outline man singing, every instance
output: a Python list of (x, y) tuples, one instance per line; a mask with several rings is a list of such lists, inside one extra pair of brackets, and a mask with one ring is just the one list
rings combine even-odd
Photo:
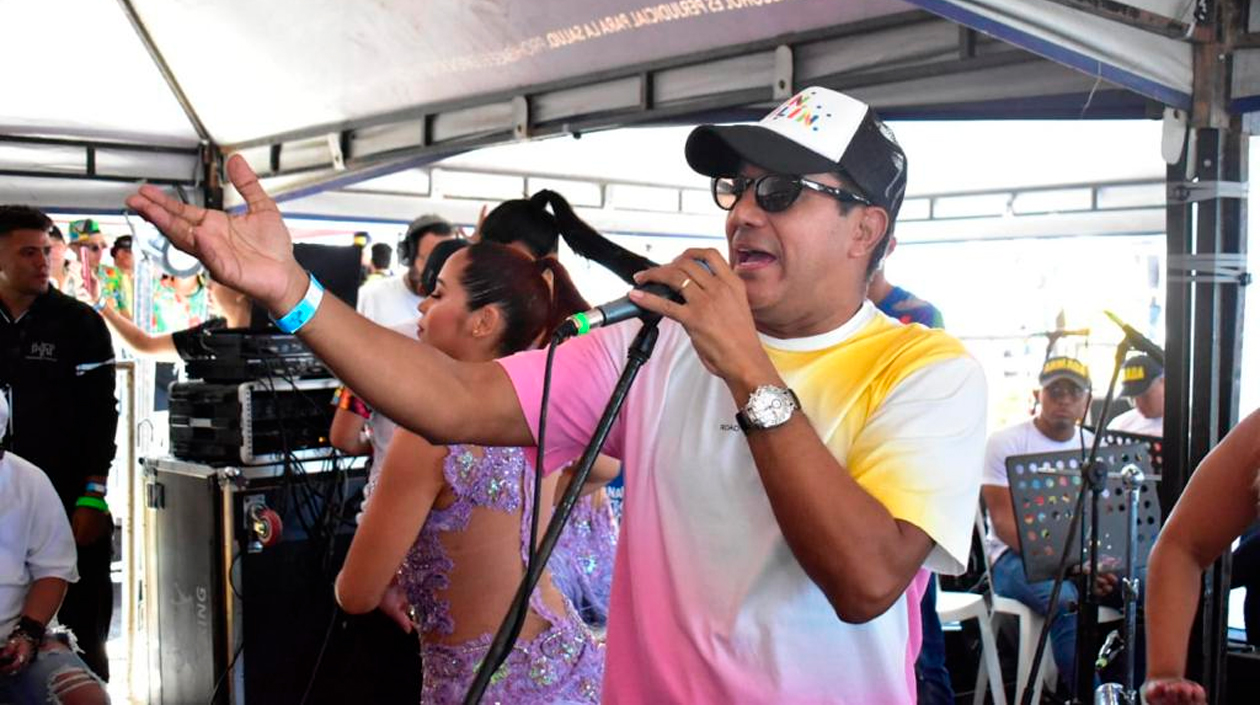
[[(641, 272), (639, 282), (664, 282), (682, 295), (681, 304), (638, 292), (633, 301), (665, 316), (655, 352), (631, 390), (605, 450), (625, 463), (626, 499), (610, 615), (604, 701), (614, 703), (913, 703), (919, 599), (929, 570), (955, 574), (966, 562), (978, 492), (984, 440), (985, 387), (979, 365), (949, 335), (880, 316), (866, 299), (868, 279), (884, 253), (905, 190), (906, 156), (874, 112), (860, 101), (826, 89), (809, 87), (755, 125), (698, 127), (687, 140), (686, 155), (693, 168), (712, 178), (713, 196), (727, 215), (728, 260), (712, 249), (690, 249), (674, 263)], [(322, 291), (294, 260), (281, 216), (242, 158), (231, 158), (228, 173), (250, 206), (247, 215), (231, 216), (182, 204), (155, 188), (144, 187), (127, 202), (229, 284), (253, 295), (307, 342), (343, 380), (377, 409), (437, 443), (534, 444), (545, 352), (527, 352), (492, 364), (464, 364), (370, 323)], [(582, 452), (616, 380), (638, 324), (623, 324), (566, 343), (557, 352), (548, 416), (547, 466), (554, 470)]]

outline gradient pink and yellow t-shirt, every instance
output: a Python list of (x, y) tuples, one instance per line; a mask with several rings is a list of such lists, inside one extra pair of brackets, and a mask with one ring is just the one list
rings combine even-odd
[[(842, 703), (852, 705), (914, 703), (914, 665), (919, 643), (918, 605), (926, 573), (883, 615), (865, 624), (844, 624), (793, 556), (777, 524), (744, 437), (735, 422), (736, 405), (723, 382), (704, 370), (681, 326), (665, 320), (656, 350), (634, 385), (604, 451), (625, 462), (625, 504), (610, 609), (604, 703)], [(851, 475), (896, 517), (920, 527), (937, 542), (924, 567), (944, 573), (959, 573), (966, 563), (979, 488), (985, 433), (985, 386), (979, 365), (946, 333), (898, 323), (877, 312), (869, 302), (849, 322), (828, 334), (792, 340), (763, 339), (763, 344), (820, 437)], [(553, 470), (581, 454), (624, 364), (626, 351), (639, 326), (626, 323), (566, 343), (558, 349), (548, 420), (546, 463)], [(531, 426), (536, 432), (545, 354), (529, 352), (502, 360)]]

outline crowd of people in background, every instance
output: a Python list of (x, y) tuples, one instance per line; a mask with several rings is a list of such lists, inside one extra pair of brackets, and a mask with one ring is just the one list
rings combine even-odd
[[(1008, 460), (1052, 451), (1087, 455), (1097, 428), (1156, 440), (1163, 435), (1164, 366), (1146, 354), (1124, 361), (1121, 393), (1134, 407), (1112, 419), (1089, 419), (1092, 373), (1072, 355), (1046, 354), (1029, 419), (985, 436), (985, 382), (977, 363), (944, 329), (942, 312), (884, 276), (906, 180), (906, 155), (871, 109), (844, 94), (812, 87), (792, 101), (827, 101), (827, 120), (802, 126), (790, 102), (751, 128), (699, 127), (687, 141), (686, 160), (711, 180), (715, 204), (727, 212), (728, 253), (694, 249), (662, 267), (596, 233), (557, 192), (542, 191), (485, 211), (469, 237), (437, 213), (415, 218), (395, 247), (359, 236), (364, 258), (356, 311), (316, 297), (301, 336), (341, 379), (329, 439), (343, 453), (369, 457), (358, 529), (334, 588), (346, 614), (366, 614), (352, 637), (390, 645), (363, 693), (379, 678), (414, 677), (414, 697), (424, 703), (461, 702), (533, 552), (531, 523), (549, 518), (617, 373), (634, 328), (611, 328), (558, 349), (548, 444), (539, 468), (534, 455), (544, 349), (564, 317), (590, 308), (558, 259), (560, 242), (633, 285), (657, 281), (678, 292), (675, 300), (636, 292), (631, 300), (664, 317), (657, 349), (594, 471), (524, 620), (520, 640), (490, 684), (490, 699), (518, 703), (652, 702), (954, 702), (933, 575), (964, 572), (977, 510), (985, 517), (984, 556), (995, 593), (1018, 600), (1050, 621), (1052, 655), (1065, 689), (1076, 679), (1075, 587), (1069, 581), (1051, 612), (1052, 581), (1029, 580)], [(113, 368), (116, 352), (174, 361), (193, 335), (248, 325), (255, 300), (277, 317), (309, 303), (308, 278), (292, 263), (288, 233), (280, 218), (235, 222), (237, 241), (226, 239), (228, 216), (180, 206), (147, 187), (127, 202), (180, 246), (220, 266), (190, 277), (162, 275), (151, 282), (151, 313), (138, 311), (132, 236), (107, 237), (95, 219), (73, 220), (61, 231), (37, 209), (0, 205), (0, 430), (0, 636), (0, 702), (105, 703), (113, 523), (106, 496), (117, 418)], [(1257, 418), (1253, 415), (1208, 458), (1171, 517), (1150, 563), (1149, 604), (1168, 620), (1147, 613), (1151, 703), (1202, 702), (1203, 690), (1182, 678), (1198, 574), (1256, 519)], [(227, 170), (252, 207), (269, 200), (238, 157)], [(1109, 572), (1085, 581), (1100, 597), (1115, 593), (1117, 577)], [(1260, 565), (1254, 536), (1239, 549), (1242, 566)], [(55, 430), (78, 428), (76, 444), (57, 442)], [(1225, 522), (1205, 516), (1223, 505)]]

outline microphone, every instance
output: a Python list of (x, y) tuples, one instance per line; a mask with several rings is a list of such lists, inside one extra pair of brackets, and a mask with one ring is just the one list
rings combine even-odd
[(1165, 365), (1164, 350), (1129, 325), (1112, 312), (1104, 310), (1104, 314), (1123, 330), (1128, 341), (1133, 348), (1150, 356), (1162, 367)]
[(1042, 331), (1029, 334), (1029, 337), (1045, 337), (1056, 338), (1073, 336), (1082, 337), (1088, 337), (1092, 331), (1088, 328), (1081, 328), (1083, 329)]
[(1098, 654), (1095, 664), (1096, 669), (1100, 670), (1106, 668), (1116, 656), (1120, 654), (1124, 647), (1119, 630), (1112, 630), (1108, 635)]
[[(563, 339), (585, 334), (594, 329), (610, 325), (634, 318), (642, 318), (648, 315), (657, 315), (634, 304), (627, 295), (611, 302), (596, 307), (570, 316), (558, 327), (556, 335)], [(666, 284), (655, 282), (635, 286), (634, 289), (666, 298), (678, 303), (684, 302), (682, 296)], [(713, 270), (702, 259), (693, 260), (711, 274)]]

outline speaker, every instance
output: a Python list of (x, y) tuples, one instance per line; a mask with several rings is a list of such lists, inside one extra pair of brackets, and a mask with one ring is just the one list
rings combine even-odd
[(360, 702), (413, 704), (419, 700), (420, 670), (417, 638), (394, 626), (364, 639), (363, 632), (380, 619), (346, 617), (336, 606), (332, 585), (350, 544), (366, 478), (363, 468), (331, 470), (324, 462), (255, 468), (220, 468), (166, 458), (146, 461), (146, 511), (145, 614), (149, 626), (150, 702), (161, 705), (180, 703), (263, 703), (285, 705)]
[[(294, 257), (298, 263), (320, 281), (327, 293), (334, 295), (352, 308), (356, 307), (361, 269), (361, 254), (359, 248), (352, 246), (331, 246), (297, 242), (293, 247)], [(251, 309), (250, 329), (261, 331), (268, 330), (273, 331), (277, 328), (265, 308), (255, 302)]]

